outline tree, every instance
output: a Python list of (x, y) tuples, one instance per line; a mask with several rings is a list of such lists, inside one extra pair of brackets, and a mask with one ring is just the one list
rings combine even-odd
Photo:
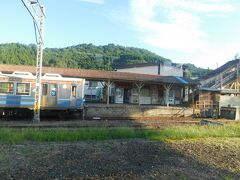
[[(93, 69), (112, 70), (120, 66), (129, 64), (157, 62), (159, 61), (164, 62), (171, 62), (171, 60), (165, 58), (158, 55), (147, 50), (133, 47), (126, 47), (118, 45), (110, 44), (102, 46), (96, 46), (92, 44), (78, 44), (80, 45), (65, 47), (67, 48), (45, 48), (43, 54), (43, 66), (59, 67), (80, 68)], [(0, 44), (0, 62), (6, 64), (14, 64), (31, 65), (35, 65), (36, 59), (36, 45), (31, 44), (29, 45), (25, 45), (17, 43), (9, 43), (7, 44)], [(193, 64), (187, 64), (190, 76), (202, 76), (209, 72), (210, 70), (195, 67)]]

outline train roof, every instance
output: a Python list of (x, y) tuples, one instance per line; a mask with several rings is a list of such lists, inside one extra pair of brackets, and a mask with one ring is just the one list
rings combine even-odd
[[(35, 79), (35, 74), (34, 76), (31, 72), (21, 71), (15, 71), (12, 73), (4, 73), (0, 72), (0, 77), (11, 78), (28, 79)], [(76, 82), (85, 80), (82, 78), (64, 77), (63, 77), (59, 74), (53, 73), (45, 73), (44, 75), (43, 73), (42, 80), (51, 80), (68, 81), (74, 81)]]

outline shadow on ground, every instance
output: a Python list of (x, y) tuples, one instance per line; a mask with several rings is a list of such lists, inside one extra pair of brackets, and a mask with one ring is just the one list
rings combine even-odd
[(207, 165), (185, 155), (167, 143), (145, 140), (136, 139), (132, 140), (118, 140), (96, 141), (69, 143), (36, 143), (28, 142), (17, 145), (1, 144), (0, 149), (0, 176), (4, 179), (103, 179), (160, 179), (225, 179), (227, 178), (240, 179), (240, 174), (235, 173)]

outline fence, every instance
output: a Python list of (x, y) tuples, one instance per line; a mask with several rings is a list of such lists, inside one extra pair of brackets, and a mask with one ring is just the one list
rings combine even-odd
[(214, 102), (211, 100), (202, 100), (200, 101), (196, 101), (196, 102), (193, 108), (193, 114), (197, 117), (211, 117), (215, 118), (219, 116), (219, 104), (218, 102)]

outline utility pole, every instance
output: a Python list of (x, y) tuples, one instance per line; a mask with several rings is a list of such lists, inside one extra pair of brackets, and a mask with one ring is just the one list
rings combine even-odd
[(236, 82), (237, 94), (238, 96), (239, 90), (239, 71), (240, 63), (240, 59), (238, 59), (237, 68), (237, 78)]
[(33, 123), (39, 123), (40, 121), (40, 114), (41, 96), (41, 85), (42, 68), (43, 48), (43, 44), (44, 46), (43, 37), (44, 25), (45, 13), (45, 9), (43, 5), (40, 5), (39, 1), (37, 0), (21, 0), (24, 5), (28, 11), (31, 16), (32, 17), (34, 26), (37, 49), (36, 69), (36, 82), (34, 106), (34, 114)]

